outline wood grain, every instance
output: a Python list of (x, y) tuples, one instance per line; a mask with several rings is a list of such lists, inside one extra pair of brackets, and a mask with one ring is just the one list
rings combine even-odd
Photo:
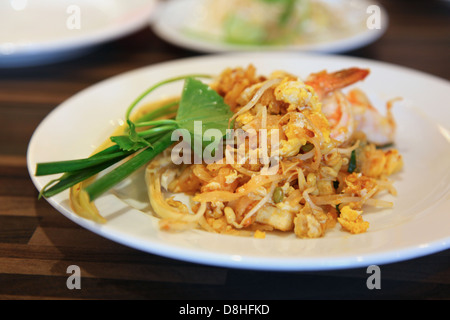
[[(270, 272), (230, 269), (190, 263), (147, 254), (105, 239), (82, 228), (61, 215), (44, 200), (38, 200), (38, 192), (32, 183), (26, 165), (26, 152), (32, 133), (49, 112), (74, 94), (102, 80), (143, 66), (202, 54), (173, 46), (160, 39), (147, 27), (130, 36), (104, 45), (88, 55), (66, 62), (40, 67), (12, 69), (0, 69), (0, 205), (0, 300), (59, 299), (248, 299), (450, 299), (450, 250), (406, 261), (381, 266), (382, 274), (382, 286), (380, 290), (369, 290), (366, 285), (368, 275), (365, 268), (319, 272)], [(379, 41), (364, 48), (346, 53), (347, 55), (379, 60), (420, 70), (450, 80), (450, 6), (443, 1), (380, 0), (390, 15), (389, 30)], [(69, 290), (65, 284), (69, 276), (66, 269), (72, 264), (81, 267), (81, 290)]]

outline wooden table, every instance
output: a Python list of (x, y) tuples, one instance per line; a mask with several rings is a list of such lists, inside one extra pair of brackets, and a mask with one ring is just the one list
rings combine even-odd
[[(107, 78), (136, 68), (174, 59), (199, 55), (199, 53), (178, 48), (161, 40), (147, 27), (130, 36), (103, 46), (89, 55), (62, 63), (40, 67), (0, 70), (0, 246), (0, 299), (450, 299), (450, 250), (411, 260), (381, 266), (381, 290), (369, 290), (366, 285), (368, 274), (366, 268), (318, 272), (271, 272), (238, 270), (200, 265), (177, 261), (137, 251), (100, 237), (78, 226), (60, 214), (45, 201), (37, 199), (38, 193), (31, 181), (26, 166), (26, 151), (31, 135), (42, 119), (59, 104), (79, 91)], [(442, 1), (393, 1), (383, 0), (390, 15), (389, 31), (377, 42), (347, 55), (364, 57), (411, 67), (450, 80), (450, 5)], [(67, 267), (73, 264), (81, 266), (82, 290), (69, 290), (65, 284), (68, 278)]]

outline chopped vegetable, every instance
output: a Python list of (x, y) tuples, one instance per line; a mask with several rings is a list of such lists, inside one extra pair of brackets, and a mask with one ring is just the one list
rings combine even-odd
[(280, 187), (276, 187), (274, 190), (272, 199), (274, 203), (278, 203), (282, 202), (284, 198), (284, 194), (282, 188)]
[(339, 184), (340, 184), (338, 180), (334, 180), (336, 181), (333, 181), (333, 185), (334, 189), (338, 189), (339, 188)]
[(348, 167), (348, 171), (349, 173), (353, 173), (355, 171), (357, 163), (356, 162), (356, 153), (354, 149), (351, 153), (350, 161)]
[(376, 146), (377, 149), (385, 149), (390, 148), (394, 146), (394, 143), (387, 143), (387, 144)]
[(160, 153), (170, 146), (172, 144), (171, 137), (171, 133), (167, 133), (163, 138), (154, 143), (153, 147), (148, 147), (126, 162), (122, 164), (102, 177), (86, 187), (86, 191), (91, 201), (95, 200), (97, 198), (102, 194), (130, 175), (135, 171), (150, 161)]
[(306, 153), (310, 151), (314, 148), (314, 144), (307, 142), (306, 144), (301, 147), (301, 151), (304, 153)]
[(341, 213), (340, 206), (342, 204), (337, 204), (335, 207), (335, 208), (337, 212), (337, 216), (339, 217)]

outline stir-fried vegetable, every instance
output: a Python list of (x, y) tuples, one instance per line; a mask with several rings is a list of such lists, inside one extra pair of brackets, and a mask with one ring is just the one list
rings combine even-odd
[[(205, 131), (212, 128), (219, 130), (224, 137), (232, 114), (229, 106), (225, 104), (222, 97), (208, 86), (195, 78), (211, 78), (205, 75), (192, 75), (173, 78), (161, 82), (151, 87), (142, 94), (131, 104), (126, 113), (126, 119), (128, 126), (128, 131), (125, 135), (109, 137), (114, 145), (87, 158), (65, 161), (38, 163), (36, 169), (35, 175), (40, 176), (64, 173), (61, 177), (50, 182), (41, 191), (40, 196), (51, 197), (123, 161), (119, 165), (85, 188), (90, 201), (94, 200), (158, 155), (172, 144), (172, 133), (178, 129), (186, 129), (195, 140), (198, 134), (194, 129), (195, 121), (201, 121), (202, 127), (202, 136)], [(161, 86), (178, 80), (185, 80), (184, 87), (179, 101), (165, 105), (143, 116), (134, 122), (130, 120), (131, 111), (150, 93)], [(173, 113), (177, 111), (175, 119), (159, 119)], [(145, 128), (138, 132), (137, 128)]]

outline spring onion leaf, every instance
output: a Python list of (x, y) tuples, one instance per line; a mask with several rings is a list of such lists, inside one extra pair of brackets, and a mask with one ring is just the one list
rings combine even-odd
[(149, 138), (153, 138), (159, 136), (161, 137), (163, 132), (164, 133), (165, 133), (169, 131), (171, 132), (177, 128), (177, 126), (172, 126), (162, 126), (156, 127), (146, 130), (138, 132), (139, 135), (144, 137), (148, 140)]
[(130, 159), (106, 174), (86, 187), (85, 189), (91, 201), (93, 201), (105, 192), (130, 175), (135, 171), (150, 161), (172, 144), (171, 137), (171, 133), (169, 133), (153, 144), (153, 147), (148, 147), (140, 152)]
[(121, 150), (119, 146), (114, 145), (87, 158), (81, 159), (62, 161), (50, 162), (46, 162), (37, 164), (36, 169), (35, 176), (42, 176), (73, 171), (84, 169), (122, 156), (126, 156), (130, 154)]
[(122, 151), (119, 151), (114, 153), (83, 159), (72, 160), (56, 162), (42, 163), (38, 165), (36, 172), (36, 176), (41, 176), (60, 173), (64, 173), (64, 172), (81, 170), (99, 164), (121, 157), (127, 154)]
[(135, 127), (141, 127), (154, 126), (165, 125), (169, 125), (176, 126), (177, 124), (177, 122), (175, 120), (171, 119), (162, 119), (162, 120), (144, 121), (140, 121), (140, 122), (135, 124)]
[(159, 108), (144, 115), (135, 121), (136, 125), (142, 122), (151, 121), (156, 119), (160, 117), (175, 113), (176, 113), (178, 107), (179, 101), (175, 101), (167, 104)]
[(46, 197), (51, 197), (91, 177), (108, 168), (127, 157), (124, 155), (123, 157), (119, 157), (109, 161), (99, 164), (90, 167), (85, 169), (74, 171), (67, 172), (63, 174), (60, 178), (53, 180), (44, 187), (39, 194), (39, 198), (43, 196)]

